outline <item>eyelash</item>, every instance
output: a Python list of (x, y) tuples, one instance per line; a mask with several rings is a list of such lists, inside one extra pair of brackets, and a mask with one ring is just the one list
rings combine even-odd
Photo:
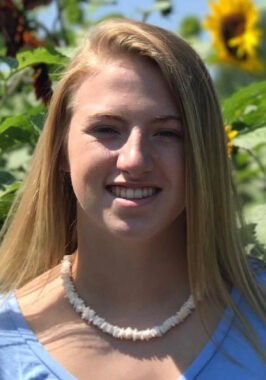
[(160, 131), (156, 134), (163, 134), (167, 136), (165, 137), (173, 137), (180, 138), (181, 136), (181, 134), (180, 133), (168, 130), (163, 130), (165, 131)]
[(117, 133), (115, 134), (120, 133), (112, 127), (105, 126), (107, 127), (97, 127), (95, 130), (96, 133), (106, 133), (110, 134), (113, 133)]
[[(104, 134), (119, 134), (119, 131), (118, 131), (112, 127), (105, 126), (107, 127), (99, 127), (95, 128), (95, 132), (97, 133)], [(156, 135), (164, 135), (164, 137), (168, 137), (181, 138), (182, 136), (181, 132), (177, 132), (169, 130), (163, 130), (158, 132), (157, 131)]]

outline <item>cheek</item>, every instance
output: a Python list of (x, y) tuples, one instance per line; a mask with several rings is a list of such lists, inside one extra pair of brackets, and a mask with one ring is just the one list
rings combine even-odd
[(171, 185), (170, 188), (170, 192), (169, 197), (171, 197), (173, 204), (173, 212), (178, 211), (185, 207), (186, 199), (186, 184), (185, 186), (186, 181), (185, 158), (183, 152), (179, 152), (178, 154), (174, 153), (168, 161), (167, 171), (168, 179)]
[(102, 184), (106, 180), (106, 176), (107, 176), (112, 165), (112, 156), (108, 150), (102, 146), (94, 142), (82, 141), (76, 144), (73, 140), (68, 147), (68, 154), (69, 158), (70, 172), (73, 184), (73, 187), (77, 187), (81, 189), (86, 189), (97, 186), (98, 184)]
[(165, 152), (165, 155), (161, 154), (160, 156), (162, 161), (163, 161), (163, 157), (165, 156), (164, 164), (171, 182), (177, 185), (180, 184), (184, 183), (185, 179), (185, 162), (184, 151), (182, 146), (177, 146), (176, 149), (172, 148)]

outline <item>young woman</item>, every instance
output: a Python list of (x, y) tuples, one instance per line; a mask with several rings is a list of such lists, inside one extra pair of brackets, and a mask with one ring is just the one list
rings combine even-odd
[(4, 228), (0, 259), (1, 292), (4, 300), (0, 313), (0, 379), (126, 380), (167, 379), (262, 379), (264, 372), (264, 349), (266, 344), (264, 295), (265, 271), (262, 264), (248, 261), (239, 228), (242, 222), (232, 181), (226, 147), (226, 139), (220, 110), (210, 77), (198, 55), (179, 37), (155, 26), (128, 20), (111, 20), (100, 24), (92, 30), (87, 41), (71, 62), (58, 86), (51, 103), (48, 117), (27, 176)]

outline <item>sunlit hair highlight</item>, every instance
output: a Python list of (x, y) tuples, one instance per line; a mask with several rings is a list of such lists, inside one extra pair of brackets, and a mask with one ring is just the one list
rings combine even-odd
[(260, 352), (258, 341), (253, 336), (251, 327), (230, 297), (230, 288), (235, 285), (260, 318), (265, 321), (265, 305), (262, 292), (254, 279), (245, 254), (245, 243), (239, 227), (244, 225), (232, 179), (230, 163), (228, 159), (223, 121), (217, 98), (210, 76), (200, 58), (186, 42), (172, 33), (151, 25), (124, 19), (107, 20), (93, 28), (83, 46), (68, 66), (53, 96), (44, 129), (36, 148), (31, 165), (23, 185), (18, 194), (2, 231), (3, 240), (0, 253), (0, 292), (5, 293), (21, 286), (26, 282), (59, 263), (63, 256), (74, 251), (77, 247), (76, 226), (76, 202), (69, 175), (61, 166), (65, 158), (65, 145), (68, 129), (75, 104), (75, 92), (85, 75), (91, 75), (99, 70), (100, 65), (118, 57), (129, 56), (148, 59), (159, 67), (182, 114), (185, 134), (186, 170), (186, 206), (187, 256), (191, 289), (203, 318), (200, 299), (206, 298), (221, 306), (230, 306), (242, 322), (247, 336)]

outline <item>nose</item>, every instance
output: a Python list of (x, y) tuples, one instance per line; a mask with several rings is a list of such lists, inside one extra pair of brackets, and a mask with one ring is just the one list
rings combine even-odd
[(151, 171), (153, 166), (152, 157), (148, 142), (147, 142), (143, 133), (139, 128), (133, 128), (130, 133), (125, 142), (121, 147), (118, 152), (117, 167), (120, 170), (128, 174), (133, 178), (138, 178)]

